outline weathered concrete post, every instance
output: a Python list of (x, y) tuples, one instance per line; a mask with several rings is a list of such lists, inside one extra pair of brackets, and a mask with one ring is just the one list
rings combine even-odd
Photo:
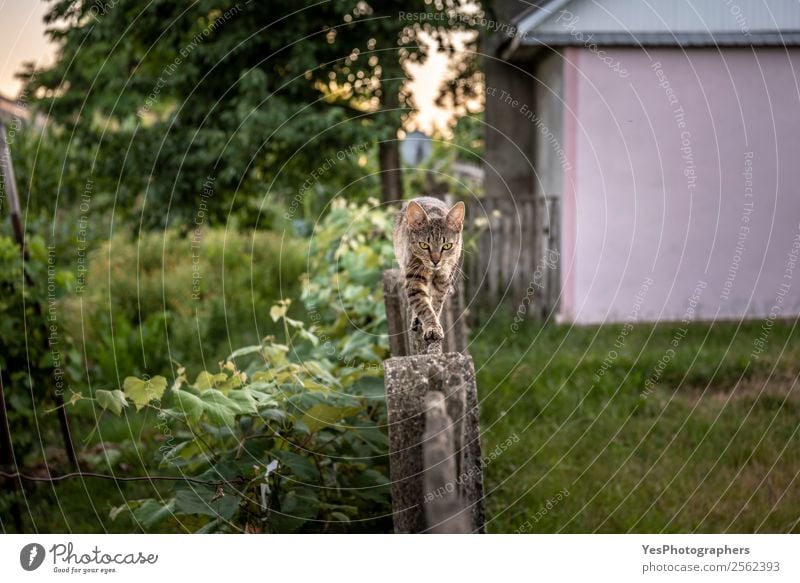
[(447, 404), (443, 393), (438, 390), (429, 390), (425, 396), (426, 413), (425, 418), (425, 432), (423, 438), (423, 484), (425, 493), (424, 504), (426, 523), (431, 533), (469, 533), (472, 529), (470, 517), (462, 502), (460, 494), (451, 478), (458, 475), (458, 467), (454, 444), (455, 440), (452, 421), (447, 412)]
[(485, 532), (485, 522), (477, 398), (473, 364), (470, 355), (453, 352), (389, 358), (385, 362), (385, 379), (389, 427), (391, 481), (395, 533), (437, 532), (448, 533)]

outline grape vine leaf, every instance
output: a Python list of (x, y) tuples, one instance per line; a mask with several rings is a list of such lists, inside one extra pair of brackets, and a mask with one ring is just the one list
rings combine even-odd
[(191, 423), (198, 423), (204, 411), (205, 403), (198, 397), (189, 391), (179, 390), (174, 392), (177, 408), (181, 410), (185, 415), (187, 420)]
[(357, 406), (338, 407), (322, 404), (317, 404), (306, 411), (301, 420), (305, 423), (311, 433), (315, 432), (327, 426), (335, 424), (343, 419), (359, 412), (361, 408)]
[(102, 409), (109, 410), (117, 416), (121, 416), (122, 410), (128, 405), (125, 394), (119, 390), (114, 390), (112, 391), (100, 389), (95, 391), (95, 399)]
[(161, 399), (167, 386), (167, 381), (165, 377), (159, 375), (146, 380), (141, 379), (131, 376), (125, 378), (123, 385), (124, 394), (133, 402), (138, 411), (153, 400)]

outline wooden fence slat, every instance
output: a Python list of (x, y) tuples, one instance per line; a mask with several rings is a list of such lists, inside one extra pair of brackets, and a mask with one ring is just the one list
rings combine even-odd
[(383, 275), (384, 297), (390, 352), (391, 356), (406, 356), (410, 354), (409, 339), (409, 327), (407, 323), (407, 310), (405, 296), (399, 269), (385, 271)]
[[(536, 274), (538, 284), (527, 313), (532, 316), (543, 318), (555, 311), (561, 290), (560, 271), (560, 199), (555, 196), (518, 197), (512, 200), (508, 197), (488, 196), (481, 200), (480, 216), (488, 218), (489, 228), (479, 233), (476, 252), (467, 257), (467, 271), (470, 275), (466, 292), (480, 305), (492, 308), (502, 301), (507, 303), (513, 313), (526, 296), (531, 282)], [(472, 220), (466, 228), (474, 228)], [(553, 258), (557, 258), (555, 266), (551, 265)]]

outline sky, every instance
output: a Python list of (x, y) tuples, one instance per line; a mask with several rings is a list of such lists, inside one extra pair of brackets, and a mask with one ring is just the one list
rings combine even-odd
[(20, 88), (20, 82), (13, 77), (22, 67), (22, 63), (29, 61), (36, 62), (38, 66), (45, 66), (53, 62), (55, 50), (45, 35), (45, 26), (42, 20), (48, 6), (41, 0), (0, 0), (0, 94), (8, 98), (16, 98)]
[[(47, 3), (42, 0), (0, 0), (0, 95), (12, 99), (18, 96), (21, 84), (14, 76), (21, 70), (24, 62), (33, 61), (40, 68), (52, 63), (55, 57), (55, 47), (50, 43), (45, 35), (45, 26), (42, 19), (47, 9)], [(410, 72), (414, 77), (411, 86), (419, 110), (415, 118), (415, 125), (427, 133), (431, 132), (435, 126), (442, 126), (449, 117), (449, 113), (435, 104), (439, 81), (445, 72), (447, 64), (447, 57), (434, 51), (424, 65), (411, 68)]]

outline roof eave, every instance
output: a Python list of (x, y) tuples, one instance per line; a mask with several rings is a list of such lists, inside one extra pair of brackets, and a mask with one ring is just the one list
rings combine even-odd
[(515, 51), (524, 47), (605, 46), (707, 46), (715, 47), (768, 46), (800, 46), (800, 31), (770, 31), (768, 32), (728, 33), (684, 33), (680, 32), (660, 33), (590, 33), (586, 34), (552, 33), (545, 33), (537, 35), (515, 37), (516, 44), (510, 45), (502, 55), (509, 59)]

